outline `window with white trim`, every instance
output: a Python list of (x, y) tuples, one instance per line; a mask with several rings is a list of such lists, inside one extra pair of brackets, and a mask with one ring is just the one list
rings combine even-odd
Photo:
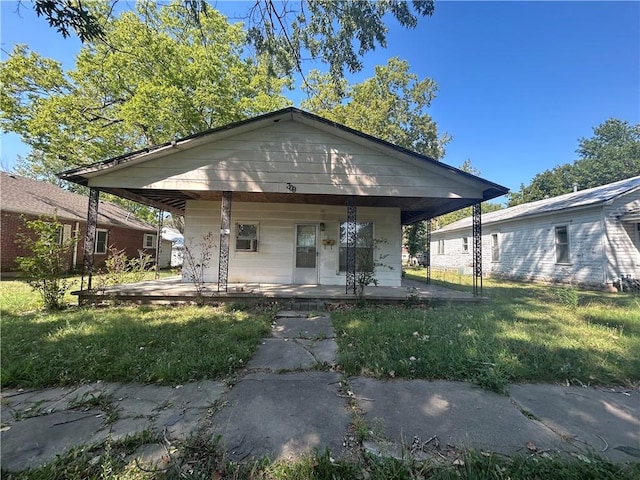
[(465, 253), (469, 253), (469, 237), (462, 237), (462, 252)]
[(568, 230), (568, 226), (564, 225), (565, 226), (555, 226), (555, 241), (556, 259), (556, 263), (561, 264), (570, 264), (570, 250)]
[[(374, 226), (373, 222), (356, 222), (356, 243), (355, 247), (356, 261), (356, 272), (372, 272), (374, 269), (374, 238), (373, 234)], [(346, 272), (347, 268), (347, 222), (342, 221), (340, 225), (339, 268), (339, 272)]]
[(258, 252), (258, 245), (259, 223), (236, 223), (236, 232), (235, 251), (253, 252)]
[(498, 262), (500, 261), (500, 257), (499, 244), (498, 234), (497, 233), (495, 234), (491, 234), (491, 261), (494, 262)]
[(94, 254), (107, 254), (108, 238), (108, 231), (106, 230), (98, 229), (96, 232)]
[(148, 249), (152, 249), (156, 248), (156, 243), (157, 235), (153, 234), (144, 234), (143, 247), (143, 248)]

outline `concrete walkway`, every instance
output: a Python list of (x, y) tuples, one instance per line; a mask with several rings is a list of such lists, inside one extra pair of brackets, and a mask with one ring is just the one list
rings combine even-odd
[[(337, 346), (331, 321), (327, 316), (304, 317), (298, 312), (281, 312), (274, 321), (271, 337), (265, 338), (243, 374), (231, 388), (220, 382), (207, 381), (174, 386), (96, 384), (36, 391), (6, 390), (2, 392), (1, 463), (4, 470), (17, 471), (52, 461), (71, 447), (101, 443), (148, 431), (161, 434), (166, 442), (176, 442), (195, 434), (221, 440), (231, 461), (244, 461), (267, 456), (273, 459), (288, 459), (327, 448), (336, 459), (360, 453), (360, 447), (374, 454), (453, 460), (467, 448), (511, 454), (540, 455), (553, 451), (577, 455), (595, 454), (614, 462), (640, 462), (640, 391), (537, 385), (511, 385), (509, 396), (502, 396), (460, 382), (391, 380), (385, 381), (360, 377), (344, 378), (335, 368)], [(134, 456), (148, 462), (162, 461), (164, 445), (144, 445)]]

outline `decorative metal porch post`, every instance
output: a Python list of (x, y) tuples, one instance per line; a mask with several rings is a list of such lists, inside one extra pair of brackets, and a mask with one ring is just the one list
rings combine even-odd
[(351, 197), (348, 199), (347, 210), (346, 235), (347, 244), (346, 281), (346, 293), (353, 292), (354, 296), (356, 293), (356, 244), (357, 240), (356, 197)]
[(83, 266), (81, 280), (81, 290), (84, 290), (84, 280), (85, 272), (88, 276), (87, 290), (91, 290), (92, 286), (92, 278), (94, 267), (94, 258), (97, 224), (99, 200), (99, 190), (90, 187), (86, 228), (85, 235), (83, 257)]
[(218, 283), (218, 292), (223, 291), (228, 292), (228, 269), (230, 242), (230, 227), (231, 211), (232, 191), (223, 191), (222, 194), (221, 215), (220, 236), (219, 262)]
[(432, 220), (429, 218), (426, 222), (426, 247), (423, 253), (426, 257), (425, 262), (426, 260), (426, 283), (429, 284), (431, 283), (431, 240)]
[(473, 292), (474, 296), (482, 295), (482, 240), (481, 217), (481, 203), (473, 204), (473, 228), (472, 226), (473, 234)]
[(155, 279), (160, 279), (160, 263), (161, 247), (162, 241), (161, 243), (161, 238), (163, 227), (163, 219), (164, 211), (159, 209), (158, 214), (158, 220), (156, 237), (156, 241), (155, 264), (156, 266), (155, 271)]

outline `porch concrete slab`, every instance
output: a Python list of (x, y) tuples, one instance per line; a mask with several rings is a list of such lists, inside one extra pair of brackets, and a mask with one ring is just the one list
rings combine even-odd
[(529, 412), (555, 432), (570, 439), (573, 443), (614, 461), (640, 461), (640, 392), (617, 389), (600, 389), (569, 386), (518, 384), (510, 387), (511, 398), (520, 408)]
[(73, 445), (89, 445), (102, 442), (108, 434), (108, 429), (104, 429), (104, 417), (99, 409), (80, 412), (57, 412), (47, 415), (28, 418), (24, 420), (16, 422), (2, 431), (0, 435), (2, 468), (8, 471), (19, 471), (55, 460), (56, 456), (64, 453)]
[(359, 377), (349, 379), (349, 387), (368, 424), (383, 430), (376, 435), (382, 435), (383, 444), (392, 445), (392, 450), (412, 445), (415, 438), (424, 443), (435, 435), (440, 444), (462, 449), (468, 448), (507, 454), (531, 453), (530, 448), (561, 450), (572, 449), (571, 445), (542, 424), (526, 417), (512, 404), (509, 398), (462, 383), (441, 381), (407, 380), (385, 381)]
[(244, 461), (267, 456), (272, 459), (290, 459), (313, 453), (314, 449), (322, 451), (328, 447), (335, 458), (340, 458), (345, 452), (343, 438), (349, 428), (350, 418), (345, 407), (344, 399), (339, 396), (340, 374), (332, 372), (311, 371), (286, 374), (258, 373), (249, 374), (240, 380), (226, 397), (227, 403), (213, 416), (214, 438), (219, 435), (231, 461)]
[(263, 339), (262, 343), (257, 349), (252, 359), (248, 362), (247, 367), (250, 369), (256, 369), (267, 370), (275, 372), (280, 371), (306, 369), (314, 367), (317, 363), (315, 358), (305, 346), (300, 344), (295, 339), (273, 338)]
[(321, 339), (331, 338), (335, 338), (335, 332), (330, 318), (326, 316), (319, 316), (299, 317), (276, 317), (272, 330), (272, 335), (277, 338), (290, 338)]

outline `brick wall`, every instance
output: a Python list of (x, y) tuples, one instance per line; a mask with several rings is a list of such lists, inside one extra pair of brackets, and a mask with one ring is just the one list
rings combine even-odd
[[(0, 271), (5, 272), (17, 271), (17, 266), (15, 260), (16, 256), (27, 256), (31, 254), (31, 250), (20, 247), (15, 241), (20, 233), (32, 234), (26, 227), (26, 221), (38, 218), (34, 216), (23, 216), (17, 213), (3, 211), (1, 215), (0, 230)], [(155, 260), (155, 249), (143, 249), (144, 233), (153, 233), (116, 227), (109, 227), (105, 228), (99, 225), (98, 229), (106, 229), (108, 233), (107, 241), (109, 246), (113, 246), (119, 249), (124, 249), (128, 258), (135, 258), (139, 256), (138, 250), (142, 250)], [(83, 264), (85, 228), (86, 222), (78, 222), (79, 238), (77, 245), (76, 268), (81, 268)], [(94, 259), (94, 265), (96, 269), (104, 266), (107, 254), (95, 254)], [(61, 224), (71, 225), (72, 237), (76, 235), (76, 223), (63, 220), (59, 220)], [(73, 252), (70, 252), (67, 263), (69, 271), (73, 269)]]

